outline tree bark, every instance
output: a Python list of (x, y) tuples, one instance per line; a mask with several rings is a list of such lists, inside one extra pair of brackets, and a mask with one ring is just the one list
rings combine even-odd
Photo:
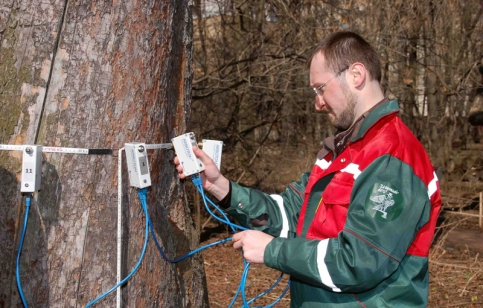
[[(0, 144), (38, 144), (47, 146), (114, 149), (114, 154), (127, 142), (162, 143), (186, 131), (190, 116), (192, 72), (192, 25), (191, 8), (188, 0), (143, 1), (129, 0), (108, 1), (64, 0), (11, 0), (0, 3), (0, 98), (2, 108), (0, 114)], [(33, 307), (82, 307), (116, 284), (117, 188), (117, 155), (101, 156), (43, 153), (42, 190), (34, 195), (20, 267), (23, 288), (28, 304)], [(201, 256), (195, 256), (175, 265), (162, 260), (151, 239), (142, 266), (123, 288), (123, 307), (208, 307), (206, 285)], [(152, 183), (148, 193), (148, 207), (158, 239), (168, 255), (175, 258), (198, 246), (198, 238), (190, 214), (184, 189), (178, 180), (172, 162), (172, 151), (149, 151)], [(0, 150), (0, 307), (21, 307), (15, 280), (15, 261), (25, 206), (19, 189), (21, 152)], [(134, 189), (129, 187), (127, 175), (123, 175), (123, 229), (123, 277), (129, 273), (139, 258), (144, 238), (144, 216)], [(114, 293), (99, 302), (98, 307), (115, 307), (116, 297)]]

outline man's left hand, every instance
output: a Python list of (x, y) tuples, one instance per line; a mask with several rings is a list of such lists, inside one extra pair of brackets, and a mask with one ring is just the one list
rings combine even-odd
[(243, 256), (248, 262), (255, 263), (264, 264), (264, 252), (266, 247), (273, 239), (273, 237), (260, 231), (251, 230), (247, 230), (234, 234), (232, 238), (234, 243), (233, 246), (236, 249), (243, 249)]

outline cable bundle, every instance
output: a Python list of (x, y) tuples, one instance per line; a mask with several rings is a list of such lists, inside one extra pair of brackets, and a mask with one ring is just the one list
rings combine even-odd
[[(209, 214), (217, 220), (228, 225), (232, 230), (235, 234), (237, 231), (237, 229), (242, 230), (248, 230), (248, 229), (239, 225), (230, 222), (224, 211), (219, 208), (215, 203), (205, 196), (204, 191), (202, 187), (202, 180), (198, 174), (194, 174), (192, 178), (193, 183), (201, 195), (204, 203), (205, 207)], [(250, 266), (250, 263), (243, 259), (244, 264), (244, 268), (240, 282), (239, 286), (235, 295), (228, 307), (231, 308), (240, 294), (243, 302), (244, 308), (250, 308), (249, 304), (260, 298), (268, 293), (276, 287), (279, 283), (283, 276), (283, 272), (279, 277), (275, 283), (265, 291), (251, 299), (247, 301), (245, 293), (246, 286), (246, 282)], [(279, 302), (288, 291), (290, 284), (290, 280), (287, 286), (280, 296), (272, 303), (263, 308), (268, 308), (272, 307)], [(224, 217), (221, 218), (214, 214), (209, 207), (208, 204), (209, 203)], [(256, 308), (257, 306), (251, 307)]]

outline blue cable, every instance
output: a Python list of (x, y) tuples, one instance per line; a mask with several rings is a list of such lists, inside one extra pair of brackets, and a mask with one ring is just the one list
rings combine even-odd
[(203, 250), (216, 245), (232, 240), (231, 238), (227, 238), (204, 246), (196, 249), (181, 257), (176, 259), (172, 260), (167, 257), (159, 244), (155, 235), (151, 220), (148, 213), (147, 204), (147, 189), (138, 190), (138, 194), (143, 210), (145, 214), (146, 223), (146, 227), (145, 240), (141, 256), (138, 262), (135, 267), (130, 274), (112, 288), (94, 300), (89, 303), (86, 308), (91, 306), (95, 303), (103, 298), (115, 290), (129, 280), (139, 268), (142, 261), (144, 257), (146, 251), (149, 235), (148, 229), (151, 233), (151, 234), (160, 253), (167, 262), (176, 263), (181, 261)]
[(206, 245), (198, 248), (192, 251), (191, 251), (185, 255), (176, 259), (171, 259), (167, 257), (157, 240), (154, 230), (152, 226), (152, 222), (150, 219), (149, 225), (151, 233), (151, 235), (162, 257), (168, 262), (173, 263), (177, 263), (201, 251), (211, 247), (214, 246), (227, 242), (232, 240), (232, 238), (226, 238)]
[[(281, 280), (283, 276), (283, 273), (282, 273), (277, 280), (270, 288), (253, 298), (248, 302), (249, 304), (265, 295), (270, 292), (278, 285)], [(264, 307), (272, 307), (282, 299), (288, 291), (290, 286), (290, 280), (289, 280), (286, 287), (280, 296), (272, 303)], [(258, 306), (254, 306), (254, 308), (258, 308)]]
[[(245, 291), (246, 287), (246, 283), (248, 275), (248, 270), (251, 264), (245, 261), (245, 267), (242, 276), (240, 284), (239, 289), (241, 289), (241, 295), (243, 303), (243, 308), (250, 308), (249, 303), (250, 304), (256, 300), (267, 294), (276, 287), (281, 280), (283, 275), (283, 272), (274, 284), (269, 288), (265, 291), (258, 295), (248, 301), (246, 299)], [(252, 306), (251, 308), (270, 308), (277, 304), (286, 294), (288, 292), (290, 285), (290, 280), (286, 287), (279, 297), (273, 302), (265, 306)], [(238, 295), (238, 291), (237, 293), (229, 307), (231, 307), (235, 301)]]
[(241, 282), (240, 284), (241, 294), (243, 305), (244, 308), (249, 308), (249, 305), (246, 299), (245, 288), (246, 290), (246, 280), (250, 266), (250, 264), (248, 261), (245, 265), (244, 270), (242, 274)]
[(281, 280), (283, 276), (283, 272), (278, 278), (275, 283), (266, 290), (248, 301), (248, 305), (249, 304), (262, 297), (267, 294), (271, 291), (278, 285)]
[(24, 240), (28, 222), (28, 216), (30, 208), (31, 203), (31, 199), (28, 195), (26, 198), (26, 209), (25, 213), (24, 224), (22, 232), (18, 249), (17, 253), (16, 266), (16, 276), (18, 291), (24, 307), (26, 308), (28, 307), (27, 302), (24, 295), (21, 283), (20, 274), (20, 258)]
[(117, 284), (109, 290), (104, 293), (89, 303), (87, 304), (86, 308), (91, 307), (95, 303), (105, 297), (112, 292), (127, 282), (136, 272), (139, 268), (145, 255), (147, 247), (149, 236), (149, 218), (147, 208), (147, 203), (146, 199), (147, 193), (145, 188), (138, 190), (138, 195), (141, 202), (141, 205), (145, 214), (146, 225), (145, 228), (145, 239), (144, 244), (141, 255), (136, 265), (129, 275), (127, 276)]
[(240, 283), (234, 296), (232, 300), (228, 306), (228, 308), (234, 307), (232, 306), (234, 305), (237, 298), (238, 298), (239, 294), (241, 291), (241, 283)]
[[(236, 229), (244, 230), (248, 230), (249, 229), (233, 223), (231, 222), (230, 222), (224, 211), (220, 209), (217, 205), (204, 195), (204, 191), (202, 187), (202, 180), (199, 176), (199, 174), (194, 174), (196, 175), (192, 175), (192, 179), (193, 183), (198, 190), (201, 195), (206, 209), (211, 216), (217, 220), (221, 222), (226, 224), (231, 227), (233, 232), (236, 233)], [(221, 213), (224, 218), (224, 219), (221, 218), (214, 214), (210, 209), (207, 204), (207, 200), (219, 213)]]
[[(240, 294), (242, 290), (242, 286), (243, 272), (242, 275), (239, 285), (235, 294), (232, 300), (228, 306), (228, 308), (230, 308), (234, 306), (236, 300)], [(244, 266), (244, 270), (249, 264), (243, 256), (243, 251), (242, 249), (242, 254)]]
[[(282, 293), (275, 301), (270, 304), (266, 306), (260, 307), (262, 306), (254, 306), (251, 308), (270, 308), (277, 304), (286, 294), (288, 291), (290, 287), (291, 282), (290, 279), (286, 287)], [(249, 302), (250, 304), (250, 301)]]

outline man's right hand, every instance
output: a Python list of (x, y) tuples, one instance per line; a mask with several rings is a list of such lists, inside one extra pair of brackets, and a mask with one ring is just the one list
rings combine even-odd
[[(198, 147), (194, 146), (193, 151), (196, 156), (201, 159), (201, 160), (205, 166), (205, 170), (200, 173), (202, 180), (204, 189), (213, 195), (216, 199), (221, 200), (228, 194), (229, 190), (229, 180), (222, 175), (213, 161), (207, 154)], [(183, 169), (181, 165), (177, 156), (174, 159), (174, 163), (178, 172), (180, 179), (183, 179), (187, 177), (183, 174)]]

